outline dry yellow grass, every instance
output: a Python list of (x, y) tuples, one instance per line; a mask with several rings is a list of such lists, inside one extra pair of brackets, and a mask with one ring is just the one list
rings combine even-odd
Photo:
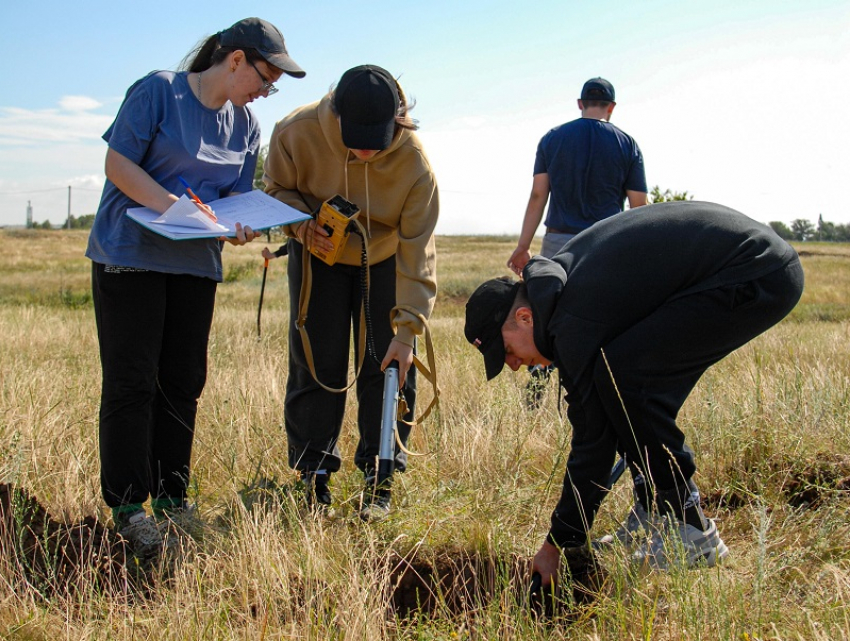
[[(342, 447), (347, 460), (332, 489), (340, 502), (339, 518), (328, 521), (300, 518), (289, 506), (251, 512), (238, 495), (260, 476), (284, 485), (293, 479), (286, 463), (282, 418), (288, 316), (283, 259), (271, 264), (266, 288), (262, 339), (255, 334), (262, 243), (224, 250), (228, 282), (220, 286), (211, 343), (209, 382), (200, 403), (191, 492), (209, 526), (169, 579), (154, 583), (144, 598), (101, 593), (92, 585), (46, 598), (18, 581), (22, 569), (0, 559), (0, 637), (12, 639), (522, 639), (835, 639), (850, 636), (850, 534), (847, 489), (817, 471), (841, 470), (849, 446), (850, 384), (850, 247), (814, 243), (801, 246), (808, 284), (802, 303), (791, 317), (717, 365), (705, 376), (682, 411), (681, 422), (698, 454), (700, 485), (733, 553), (721, 569), (640, 576), (617, 554), (604, 558), (609, 580), (602, 595), (570, 622), (537, 623), (519, 602), (525, 586), (500, 573), (495, 591), (458, 613), (447, 600), (429, 617), (397, 622), (390, 605), (398, 556), (419, 561), (478, 551), (496, 560), (533, 554), (546, 532), (549, 514), (559, 495), (570, 429), (558, 410), (554, 385), (539, 413), (528, 413), (523, 406), (524, 373), (506, 374), (487, 385), (478, 355), (462, 338), (462, 314), (466, 296), (484, 279), (504, 273), (515, 238), (440, 237), (438, 243), (441, 291), (432, 324), (442, 393), (440, 412), (414, 432), (410, 448), (423, 453), (398, 480), (397, 510), (387, 522), (369, 528), (348, 517), (362, 482), (351, 463), (354, 427), (349, 411)], [(5, 248), (0, 269), (0, 482), (27, 489), (56, 517), (107, 516), (98, 492), (97, 415), (100, 375), (83, 232), (0, 233)], [(628, 483), (620, 483), (604, 507), (595, 531), (613, 527), (628, 505)]]

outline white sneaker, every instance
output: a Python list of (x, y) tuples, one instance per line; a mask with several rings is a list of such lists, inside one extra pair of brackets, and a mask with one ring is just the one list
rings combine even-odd
[(143, 558), (150, 558), (158, 555), (161, 551), (163, 544), (162, 535), (155, 519), (143, 511), (139, 511), (130, 517), (127, 522), (117, 532), (130, 543), (136, 555)]
[(675, 565), (683, 565), (689, 568), (700, 567), (712, 567), (730, 554), (728, 548), (719, 535), (715, 522), (709, 518), (709, 528), (704, 532), (693, 526), (668, 516), (664, 518), (665, 523), (655, 531), (651, 538), (643, 548), (634, 553), (633, 558), (636, 562), (645, 564), (665, 571)]
[(612, 534), (608, 534), (600, 538), (593, 541), (593, 546), (597, 548), (609, 546), (619, 542), (627, 548), (632, 548), (640, 539), (649, 535), (652, 530), (653, 519), (637, 500), (629, 511), (626, 521)]

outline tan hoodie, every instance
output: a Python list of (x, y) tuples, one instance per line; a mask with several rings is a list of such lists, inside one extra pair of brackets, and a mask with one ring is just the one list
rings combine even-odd
[[(418, 317), (399, 307), (411, 307), (428, 319), (432, 311), (436, 294), (436, 258), (434, 234), (439, 208), (437, 183), (419, 139), (410, 130), (398, 129), (390, 147), (364, 162), (355, 158), (343, 144), (338, 121), (327, 96), (318, 102), (300, 107), (275, 125), (264, 167), (265, 192), (304, 213), (313, 213), (325, 201), (338, 193), (361, 208), (359, 219), (367, 230), (370, 264), (376, 264), (396, 254), (396, 303), (391, 320), (396, 330), (396, 340), (412, 346), (416, 336), (425, 331)], [(352, 233), (337, 262), (348, 265), (360, 265), (361, 245), (359, 236)], [(286, 234), (294, 238), (294, 228), (283, 227)]]

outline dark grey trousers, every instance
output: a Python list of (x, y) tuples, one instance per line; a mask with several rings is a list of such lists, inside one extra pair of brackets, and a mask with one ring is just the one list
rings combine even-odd
[[(290, 466), (301, 471), (324, 469), (333, 473), (340, 468), (341, 454), (337, 446), (345, 412), (346, 394), (327, 392), (316, 383), (308, 368), (299, 331), (295, 326), (302, 279), (302, 245), (292, 239), (289, 244), (288, 273), (291, 314), (289, 333), (289, 365), (284, 412)], [(355, 339), (355, 355), (359, 338), (360, 310), (362, 295), (360, 267), (337, 264), (331, 267), (312, 256), (312, 291), (306, 326), (312, 349), (317, 374), (321, 383), (334, 388), (344, 387), (348, 379), (352, 332)], [(354, 460), (358, 468), (371, 475), (379, 452), (384, 376), (380, 364), (394, 335), (390, 322), (390, 313), (395, 304), (396, 260), (392, 257), (370, 267), (370, 314), (377, 360), (367, 355), (355, 387), (358, 406), (357, 418), (359, 441)], [(413, 366), (408, 372), (403, 391), (409, 410), (405, 420), (411, 420), (415, 409), (416, 375)], [(406, 455), (397, 448), (395, 461), (396, 471), (405, 471)], [(407, 442), (410, 426), (398, 421), (398, 433), (403, 443)]]

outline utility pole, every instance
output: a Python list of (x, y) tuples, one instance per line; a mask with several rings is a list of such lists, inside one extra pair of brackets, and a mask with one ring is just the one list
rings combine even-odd
[(68, 201), (67, 222), (67, 229), (71, 230), (71, 187), (69, 184), (68, 189)]

